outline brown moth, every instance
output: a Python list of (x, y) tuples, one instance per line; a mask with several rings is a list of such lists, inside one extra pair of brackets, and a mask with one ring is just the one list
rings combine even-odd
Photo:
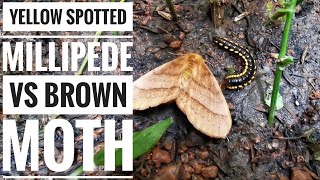
[(225, 138), (231, 129), (232, 121), (227, 103), (218, 83), (205, 63), (204, 59), (200, 55), (193, 53), (189, 53), (182, 56), (160, 66), (154, 69), (141, 77), (134, 82), (133, 101), (133, 110), (143, 110), (166, 103), (174, 101), (180, 109), (187, 117), (193, 126), (200, 131), (208, 136), (218, 138)]

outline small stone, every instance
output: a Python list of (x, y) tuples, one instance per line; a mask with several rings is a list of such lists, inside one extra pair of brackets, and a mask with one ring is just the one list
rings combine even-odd
[(295, 9), (296, 9), (296, 12), (295, 13), (297, 14), (301, 12), (302, 8), (300, 5), (297, 5)]
[(238, 36), (239, 39), (244, 39), (245, 38), (245, 34), (242, 32), (240, 32)]
[(171, 143), (166, 143), (164, 146), (165, 149), (167, 150), (171, 150), (173, 146), (173, 144)]
[(162, 40), (169, 44), (177, 39), (171, 34), (165, 34), (163, 35), (162, 36)]
[(271, 150), (272, 148), (272, 146), (269, 142), (267, 145), (267, 149)]
[(188, 149), (188, 147), (184, 144), (182, 145), (181, 145), (179, 149), (179, 153), (183, 153), (187, 151)]
[(282, 133), (278, 131), (275, 131), (274, 133), (274, 137), (279, 138), (283, 137)]
[(183, 164), (183, 168), (189, 173), (194, 173), (194, 169), (189, 165), (185, 164), (184, 166)]
[(315, 114), (315, 115), (311, 117), (310, 121), (313, 125), (315, 123), (320, 119), (318, 114)]
[(153, 59), (157, 62), (160, 62), (166, 59), (166, 55), (167, 55), (165, 51), (158, 51), (158, 52), (154, 54), (155, 59)]
[(195, 155), (194, 152), (188, 152), (189, 157), (189, 161), (191, 161), (195, 159)]
[(181, 165), (169, 165), (171, 166), (167, 166), (163, 168), (158, 172), (154, 178), (154, 180), (164, 180), (162, 179), (169, 180), (178, 180), (178, 177)]
[(251, 134), (250, 136), (250, 140), (254, 143), (257, 144), (255, 143), (260, 143), (261, 141), (261, 137), (259, 135), (255, 134)]
[(181, 40), (185, 39), (185, 33), (184, 32), (180, 32), (179, 35), (179, 39)]
[(215, 178), (217, 175), (218, 171), (218, 167), (216, 166), (211, 166), (203, 168), (202, 167), (201, 174), (204, 178)]
[(280, 173), (275, 173), (277, 174), (268, 175), (270, 176), (266, 179), (271, 180), (289, 180), (289, 178), (284, 175)]
[(206, 150), (204, 150), (199, 153), (199, 158), (203, 160), (207, 159), (208, 155), (209, 157), (209, 152)]
[(182, 167), (181, 172), (182, 173), (180, 173), (182, 177), (180, 177), (184, 180), (188, 180), (191, 179), (191, 175), (194, 171), (194, 169), (190, 166), (186, 164), (185, 163)]
[(258, 125), (261, 125), (259, 126), (264, 128), (266, 125), (266, 123), (265, 122), (262, 122)]
[(272, 141), (272, 147), (276, 149), (277, 148), (279, 147), (279, 140), (275, 139)]
[(183, 163), (185, 164), (189, 162), (189, 158), (188, 153), (183, 153), (180, 158), (181, 158), (182, 163)]
[(183, 6), (178, 5), (174, 5), (174, 9), (176, 13), (178, 13), (184, 10)]
[(158, 48), (149, 48), (148, 51), (153, 54), (154, 54), (160, 51), (162, 49)]
[(160, 41), (157, 45), (158, 47), (162, 49), (168, 47), (168, 44), (166, 42), (162, 41)]
[(150, 19), (151, 21), (152, 17), (150, 15), (146, 17), (141, 23), (142, 25), (146, 26), (148, 23)]
[(181, 47), (182, 41), (180, 40), (174, 40), (176, 41), (172, 41), (169, 46), (172, 48), (175, 48), (176, 49)]
[(294, 167), (294, 163), (290, 161), (285, 160), (281, 162), (281, 166), (285, 169)]
[(196, 161), (193, 161), (190, 163), (193, 169), (194, 169), (194, 173), (196, 174), (200, 174), (203, 166), (202, 164)]
[(298, 163), (304, 163), (305, 161), (304, 157), (302, 155), (298, 155), (300, 156), (296, 156), (298, 157), (296, 158)]
[(156, 167), (160, 167), (161, 163), (163, 163), (167, 164), (171, 162), (171, 158), (169, 152), (166, 151), (159, 148), (155, 148), (152, 152), (152, 160), (156, 165)]
[(191, 180), (203, 180), (203, 177), (202, 176), (193, 174), (191, 178)]

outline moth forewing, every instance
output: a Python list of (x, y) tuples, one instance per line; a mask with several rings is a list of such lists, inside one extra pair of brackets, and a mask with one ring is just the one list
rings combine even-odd
[(164, 103), (175, 101), (181, 111), (185, 113), (191, 124), (197, 129), (203, 133), (211, 137), (221, 138), (225, 138), (231, 128), (232, 122), (227, 103), (216, 80), (200, 55), (192, 53), (187, 54), (175, 59), (156, 68), (138, 79), (134, 83), (134, 110), (143, 110), (148, 108), (157, 106)]

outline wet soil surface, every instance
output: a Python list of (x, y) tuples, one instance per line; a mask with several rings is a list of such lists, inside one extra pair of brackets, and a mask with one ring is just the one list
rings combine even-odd
[[(229, 105), (233, 121), (232, 129), (226, 139), (211, 139), (194, 129), (185, 116), (175, 104), (168, 104), (140, 112), (135, 112), (134, 116), (125, 117), (119, 116), (63, 116), (72, 122), (76, 119), (86, 118), (95, 119), (106, 119), (113, 117), (120, 120), (126, 118), (134, 118), (136, 131), (169, 117), (173, 117), (174, 123), (153, 150), (149, 153), (135, 161), (135, 171), (126, 175), (134, 175), (134, 179), (282, 179), (319, 179), (320, 173), (320, 163), (316, 159), (316, 153), (320, 151), (319, 143), (320, 115), (320, 59), (320, 2), (316, 0), (305, 0), (298, 8), (298, 12), (294, 18), (289, 43), (288, 54), (294, 57), (296, 63), (286, 68), (282, 79), (280, 92), (284, 98), (284, 107), (277, 112), (275, 126), (271, 129), (267, 124), (267, 108), (264, 101), (266, 92), (272, 86), (275, 70), (275, 62), (272, 53), (278, 53), (281, 40), (283, 25), (276, 25), (264, 26), (268, 16), (266, 8), (268, 2), (256, 0), (246, 0), (234, 2), (225, 2), (223, 6), (225, 10), (223, 22), (218, 28), (214, 28), (210, 13), (210, 4), (205, 1), (181, 0), (176, 3), (175, 8), (179, 16), (179, 21), (175, 23), (166, 19), (158, 14), (157, 10), (168, 13), (163, 0), (146, 1), (134, 0), (134, 32), (132, 32), (134, 45), (131, 64), (134, 68), (133, 74), (135, 79), (155, 68), (187, 52), (199, 53), (208, 62), (208, 66), (218, 81), (222, 82), (227, 72), (226, 68), (232, 67), (237, 70), (242, 66), (236, 59), (227, 52), (217, 47), (210, 39), (210, 34), (217, 34), (247, 47), (257, 59), (257, 69), (256, 78), (250, 85), (239, 91), (224, 90), (223, 92)], [(101, 148), (103, 139), (103, 129), (96, 130), (96, 149)], [(79, 157), (77, 162), (81, 162), (81, 132), (75, 132), (79, 137), (77, 147)], [(242, 12), (249, 12), (248, 17), (236, 22), (232, 20)], [(45, 166), (41, 165), (40, 171), (35, 174), (46, 175), (51, 174)], [(30, 118), (25, 116), (16, 116), (16, 120), (23, 125), (25, 119)], [(51, 116), (37, 116), (45, 124)], [(103, 171), (93, 175), (104, 175)], [(20, 174), (34, 174), (28, 171)], [(60, 155), (61, 146), (56, 153)], [(122, 174), (120, 169), (117, 175)], [(16, 172), (7, 172), (8, 175)]]

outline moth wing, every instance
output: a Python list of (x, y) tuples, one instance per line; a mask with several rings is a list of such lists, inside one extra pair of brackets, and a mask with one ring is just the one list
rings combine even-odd
[(170, 102), (175, 100), (179, 94), (180, 90), (179, 85), (179, 80), (183, 71), (186, 69), (189, 64), (184, 61), (188, 61), (184, 55), (180, 57), (175, 59), (156, 68), (144, 75), (138, 79), (133, 83), (134, 88), (133, 91), (133, 110), (142, 110), (157, 106), (161, 104)]
[(197, 129), (203, 133), (211, 137), (220, 138), (225, 138), (231, 129), (232, 121), (229, 109), (227, 103), (218, 83), (212, 74), (210, 70), (203, 61), (203, 62), (195, 64), (196, 68), (193, 70), (196, 71), (196, 76), (193, 76), (189, 81), (187, 86), (181, 90), (181, 92), (177, 98), (176, 102), (178, 106), (186, 115), (191, 124)]

